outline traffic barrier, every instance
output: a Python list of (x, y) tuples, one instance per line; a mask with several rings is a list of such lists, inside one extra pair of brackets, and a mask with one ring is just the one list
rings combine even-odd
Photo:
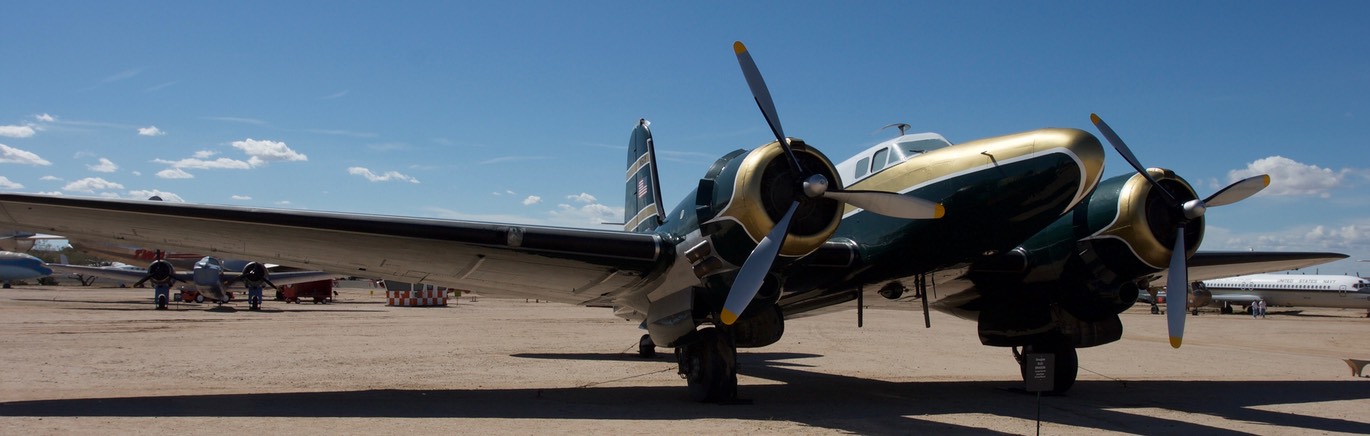
[(446, 306), (448, 297), (446, 290), (428, 289), (423, 290), (401, 291), (387, 290), (387, 306), (414, 307)]

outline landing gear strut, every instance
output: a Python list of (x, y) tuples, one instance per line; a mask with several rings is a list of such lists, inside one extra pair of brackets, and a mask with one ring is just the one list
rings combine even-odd
[(726, 402), (735, 400), (737, 396), (736, 348), (731, 335), (716, 328), (710, 327), (698, 331), (698, 341), (677, 347), (675, 351), (679, 367), (679, 374), (686, 379), (691, 399), (700, 402)]
[(164, 310), (168, 309), (169, 298), (170, 294), (170, 285), (155, 284), (154, 287), (154, 297), (156, 304), (156, 310)]
[(1054, 386), (1050, 393), (1059, 395), (1069, 390), (1076, 380), (1078, 372), (1078, 358), (1075, 347), (1066, 338), (1058, 336), (1046, 339), (1023, 347), (1021, 354), (1016, 347), (1012, 348), (1013, 355), (1020, 367), (1020, 371), (1025, 382), (1030, 374), (1026, 355), (1034, 353), (1045, 353), (1054, 355), (1055, 368), (1053, 377), (1054, 381)]

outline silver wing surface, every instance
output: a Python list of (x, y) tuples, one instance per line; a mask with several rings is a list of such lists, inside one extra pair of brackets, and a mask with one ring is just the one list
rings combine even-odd
[[(144, 271), (127, 269), (63, 264), (48, 264), (48, 267), (52, 269), (54, 273), (69, 274), (127, 280), (130, 282), (136, 282), (144, 278), (148, 274)], [(175, 278), (183, 282), (189, 282), (193, 280), (191, 271), (177, 271), (174, 275)]]
[[(1349, 256), (1344, 254), (1323, 252), (1196, 252), (1188, 261), (1188, 278), (1191, 282), (1245, 275), (1299, 269), (1343, 259)], [(1167, 271), (1161, 271), (1153, 283), (1165, 284)]]
[(640, 288), (665, 269), (671, 252), (660, 236), (653, 234), (402, 217), (123, 200), (92, 199), (20, 194), (0, 194), (0, 225), (78, 237), (133, 243), (148, 247), (177, 247), (225, 257), (248, 258), (347, 275), (426, 283), (485, 293), (510, 295), (583, 305), (606, 305), (627, 292)]

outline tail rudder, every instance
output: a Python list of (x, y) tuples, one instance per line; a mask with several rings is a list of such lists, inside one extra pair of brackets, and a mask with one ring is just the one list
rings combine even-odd
[(640, 119), (631, 136), (628, 149), (626, 179), (624, 229), (633, 232), (647, 232), (655, 229), (661, 224), (660, 189), (652, 137), (649, 128), (650, 122), (644, 119)]

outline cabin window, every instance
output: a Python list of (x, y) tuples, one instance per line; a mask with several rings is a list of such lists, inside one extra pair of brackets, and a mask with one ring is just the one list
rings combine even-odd
[(856, 166), (856, 170), (855, 177), (859, 179), (863, 177), (869, 173), (870, 159), (868, 158), (863, 158), (859, 160)]
[(886, 166), (889, 153), (889, 149), (885, 148), (877, 151), (874, 155), (871, 164), (871, 172), (873, 173), (882, 170)]

